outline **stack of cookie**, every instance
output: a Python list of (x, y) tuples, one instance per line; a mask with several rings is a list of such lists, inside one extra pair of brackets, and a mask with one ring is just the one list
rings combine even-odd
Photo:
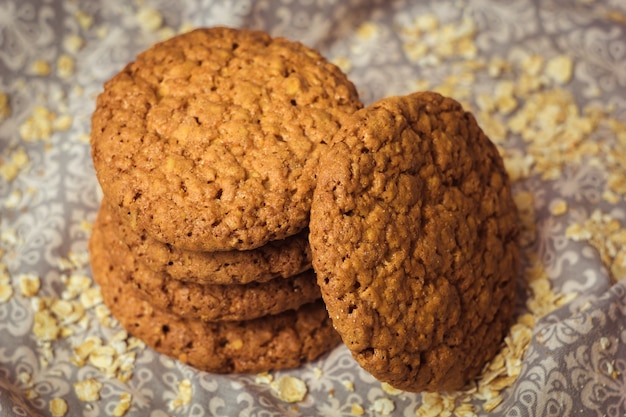
[(340, 340), (326, 312), (311, 264), (307, 227), (319, 156), (347, 116), (362, 107), (353, 84), (335, 67), (316, 52), (300, 44), (253, 31), (215, 28), (192, 31), (151, 47), (105, 84), (92, 119), (92, 158), (104, 196), (90, 242), (92, 270), (106, 303), (123, 326), (155, 349), (204, 370), (214, 372), (254, 372), (298, 366), (303, 360), (311, 360), (335, 346)]
[(105, 197), (90, 241), (93, 273), (112, 312), (129, 331), (158, 350), (204, 370), (216, 372), (253, 372), (294, 366), (316, 357), (343, 340), (361, 366), (381, 380), (408, 391), (454, 390), (476, 376), (500, 347), (512, 319), (519, 254), (517, 214), (500, 154), (472, 117), (457, 101), (429, 92), (386, 98), (363, 109), (353, 85), (334, 65), (301, 44), (246, 30), (214, 28), (194, 31), (151, 47), (105, 85), (93, 116), (91, 144), (94, 164)]

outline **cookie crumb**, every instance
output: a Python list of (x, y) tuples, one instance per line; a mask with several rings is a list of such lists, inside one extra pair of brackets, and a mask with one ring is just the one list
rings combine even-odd
[(279, 379), (270, 383), (271, 387), (281, 400), (291, 403), (302, 401), (305, 397), (308, 391), (307, 386), (304, 381), (298, 378), (286, 375)]
[(67, 402), (61, 398), (55, 398), (49, 401), (49, 409), (52, 417), (63, 417), (67, 414), (68, 408)]
[(85, 402), (96, 401), (100, 399), (100, 391), (104, 385), (93, 378), (89, 378), (84, 380), (77, 382), (73, 384), (75, 391), (79, 400)]

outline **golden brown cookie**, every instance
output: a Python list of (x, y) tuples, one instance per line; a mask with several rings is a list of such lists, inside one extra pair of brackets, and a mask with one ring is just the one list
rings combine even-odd
[(259, 248), (245, 251), (221, 251), (217, 252), (195, 251), (188, 251), (164, 244), (152, 238), (145, 233), (138, 233), (128, 226), (119, 213), (103, 200), (101, 208), (101, 220), (112, 223), (102, 227), (118, 229), (117, 235), (127, 244), (135, 259), (156, 272), (164, 272), (175, 279), (202, 284), (247, 284), (253, 282), (265, 282), (278, 277), (287, 278), (292, 277), (311, 268), (310, 247), (308, 243), (308, 229), (282, 240), (269, 242)]
[(129, 283), (139, 297), (148, 301), (154, 306), (186, 318), (200, 319), (206, 321), (246, 320), (297, 308), (320, 298), (320, 293), (312, 270), (287, 279), (277, 279), (262, 283), (252, 283), (244, 285), (202, 285), (173, 279), (166, 274), (152, 271), (134, 259), (132, 254), (119, 235), (119, 230), (113, 226), (105, 212), (100, 212), (94, 225), (91, 238), (93, 242), (92, 246), (105, 248), (120, 270), (119, 278)]
[(92, 239), (90, 243), (91, 262), (94, 279), (100, 285), (104, 302), (115, 317), (127, 331), (157, 351), (204, 371), (220, 373), (235, 372), (258, 372), (297, 367), (304, 361), (311, 361), (334, 347), (341, 341), (334, 329), (321, 301), (303, 306), (296, 311), (292, 310), (273, 316), (269, 316), (247, 321), (225, 322), (206, 322), (182, 319), (174, 314), (160, 310), (135, 295), (133, 290), (123, 279), (124, 272), (97, 241)]
[(361, 106), (355, 87), (337, 67), (329, 63), (318, 53), (299, 43), (269, 36), (263, 32), (218, 27), (195, 30), (154, 45), (107, 82), (98, 98), (92, 118), (91, 144), (93, 161), (104, 195), (120, 212), (129, 216), (131, 226), (148, 234), (160, 241), (182, 249), (208, 251), (257, 248), (272, 240), (279, 240), (303, 230), (307, 225), (319, 154), (346, 117)]
[(480, 371), (483, 366), (498, 350), (511, 322), (519, 260), (517, 211), (511, 196), (509, 181), (498, 151), (478, 126), (474, 118), (455, 101), (433, 93), (416, 93), (408, 96), (387, 98), (355, 113), (336, 135), (333, 145), (321, 160), (318, 182), (312, 205), (310, 229), (313, 263), (327, 308), (337, 330), (359, 364), (379, 379), (406, 391), (442, 391), (460, 388)]

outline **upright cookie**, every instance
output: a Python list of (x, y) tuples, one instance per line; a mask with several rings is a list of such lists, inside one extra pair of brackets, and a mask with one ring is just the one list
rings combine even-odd
[(304, 361), (311, 361), (336, 346), (340, 341), (321, 301), (279, 314), (248, 321), (224, 322), (204, 322), (197, 320), (185, 320), (173, 314), (155, 308), (149, 303), (137, 297), (122, 277), (123, 272), (117, 262), (113, 262), (105, 250), (92, 239), (90, 245), (92, 270), (95, 281), (100, 285), (104, 302), (115, 317), (127, 331), (143, 341), (158, 352), (165, 354), (204, 371), (220, 373), (237, 372), (258, 372), (297, 367)]
[(346, 117), (361, 106), (354, 86), (337, 67), (326, 61), (321, 55), (299, 43), (269, 36), (262, 32), (224, 28), (211, 28), (192, 31), (153, 46), (106, 83), (93, 112), (91, 139), (93, 162), (104, 194), (111, 203), (130, 218), (130, 225), (161, 241), (183, 249), (208, 251), (257, 248), (270, 241), (293, 235), (307, 226), (311, 199), (316, 177), (319, 154)]
[(163, 272), (176, 279), (201, 284), (218, 284), (222, 285), (239, 284), (247, 284), (253, 282), (265, 282), (277, 277), (287, 278), (292, 277), (311, 268), (311, 257), (307, 229), (297, 234), (278, 241), (272, 241), (256, 249), (244, 251), (225, 251), (213, 252), (184, 250), (167, 245), (152, 238), (144, 232), (138, 233), (130, 228), (117, 211), (104, 201), (101, 207), (101, 221), (111, 223), (101, 227), (108, 228), (115, 228), (119, 237), (127, 244), (135, 259), (156, 272)]
[(517, 211), (511, 196), (508, 178), (497, 150), (478, 126), (474, 118), (455, 101), (433, 93), (416, 93), (408, 96), (384, 99), (355, 113), (336, 135), (332, 146), (322, 159), (311, 212), (310, 235), (314, 265), (325, 302), (335, 327), (359, 364), (379, 379), (406, 391), (441, 391), (458, 389), (475, 376), (500, 347), (512, 319), (519, 260)]
[(173, 279), (166, 274), (152, 271), (134, 259), (133, 255), (118, 235), (119, 231), (108, 220), (106, 213), (100, 212), (93, 228), (91, 239), (93, 248), (99, 253), (106, 251), (119, 268), (119, 278), (130, 284), (139, 297), (149, 301), (153, 306), (166, 310), (182, 317), (199, 319), (206, 321), (246, 320), (297, 308), (320, 298), (319, 288), (315, 282), (315, 273), (311, 270), (290, 278), (273, 280), (263, 283), (252, 283), (245, 285), (204, 285), (188, 283)]

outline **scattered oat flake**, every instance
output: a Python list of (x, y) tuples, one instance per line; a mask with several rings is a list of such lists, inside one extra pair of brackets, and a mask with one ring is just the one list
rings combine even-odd
[(357, 416), (361, 416), (365, 414), (365, 410), (364, 409), (360, 404), (356, 403), (352, 403), (350, 412), (351, 412), (352, 415)]
[(266, 372), (264, 372), (256, 374), (255, 379), (255, 383), (258, 384), (269, 384), (273, 381), (273, 377), (270, 373)]
[(71, 34), (66, 36), (63, 40), (63, 45), (66, 50), (74, 54), (78, 52), (84, 45), (84, 39), (78, 35), (74, 34)]
[(50, 66), (48, 62), (44, 60), (36, 60), (32, 65), (32, 71), (35, 75), (46, 76), (50, 74), (51, 70)]
[(487, 412), (491, 412), (492, 411), (502, 402), (503, 398), (504, 397), (498, 396), (497, 396), (485, 402), (482, 406), (483, 410)]
[(550, 211), (552, 215), (557, 216), (564, 214), (567, 212), (568, 208), (567, 202), (563, 200), (556, 200), (550, 207)]
[(152, 32), (158, 30), (162, 26), (163, 22), (163, 17), (159, 11), (148, 7), (141, 7), (137, 13), (137, 17), (139, 25), (143, 30)]
[(373, 22), (365, 22), (360, 25), (357, 29), (357, 35), (360, 39), (365, 40), (370, 40), (374, 38), (379, 32), (379, 28), (377, 24)]
[[(69, 251), (68, 258), (77, 269), (87, 266), (89, 263), (89, 252), (85, 251), (78, 251), (80, 252), (73, 251)], [(82, 280), (85, 281), (84, 275)], [(81, 221), (81, 228), (83, 224)], [(87, 276), (87, 282), (89, 279)]]
[(132, 397), (130, 393), (125, 392), (120, 395), (119, 401), (115, 408), (114, 407), (113, 413), (114, 417), (120, 417), (124, 416), (129, 409), (131, 405)]
[(175, 409), (190, 404), (192, 397), (192, 387), (191, 383), (189, 379), (185, 379), (180, 381), (178, 387), (178, 393), (176, 397), (170, 404), (170, 409)]
[(93, 22), (93, 17), (85, 12), (80, 10), (77, 10), (74, 14), (74, 16), (78, 22), (80, 27), (84, 30), (88, 29), (92, 26)]
[(65, 416), (68, 410), (68, 406), (66, 401), (61, 398), (55, 398), (49, 401), (49, 408), (50, 412), (53, 417), (61, 417)]
[(626, 24), (626, 13), (616, 9), (606, 10), (606, 18), (609, 20), (619, 23)]
[(4, 204), (5, 207), (11, 209), (17, 208), (20, 203), (22, 198), (22, 194), (21, 190), (17, 189), (15, 189), (10, 192), (5, 201)]
[(4, 160), (0, 158), (0, 175), (8, 181), (15, 179), (20, 172), (28, 166), (29, 162), (29, 158), (24, 148), (20, 147), (11, 153), (8, 159)]
[(0, 93), (0, 122), (6, 118), (10, 115), (10, 107), (8, 97), (5, 93), (1, 92)]
[(334, 58), (333, 58), (331, 62), (341, 69), (341, 71), (345, 73), (349, 73), (352, 68), (352, 62), (348, 57), (344, 56), (338, 56)]
[(354, 383), (351, 381), (347, 380), (343, 380), (342, 383), (346, 390), (350, 392), (354, 392)]
[(383, 391), (388, 394), (394, 396), (401, 394), (403, 391), (396, 388), (387, 383), (383, 382), (381, 385)]
[(390, 415), (394, 411), (395, 407), (395, 403), (391, 400), (387, 398), (383, 397), (375, 400), (370, 409), (376, 413), (379, 413), (383, 415)]
[(32, 376), (29, 372), (23, 371), (21, 372), (19, 372), (17, 376), (17, 380), (21, 383), (25, 385), (28, 385), (32, 380)]
[(96, 401), (100, 399), (100, 391), (103, 387), (102, 383), (92, 378), (89, 378), (82, 381), (77, 382), (73, 384), (75, 391), (77, 395), (78, 399), (85, 402)]
[(73, 121), (73, 117), (69, 115), (61, 115), (53, 121), (53, 125), (52, 126), (54, 131), (65, 131), (69, 129), (72, 125)]
[(75, 70), (75, 63), (74, 59), (70, 56), (66, 54), (63, 54), (58, 57), (56, 65), (57, 71), (57, 75), (61, 78), (67, 78), (74, 74)]
[(100, 291), (97, 287), (93, 287), (83, 291), (80, 295), (80, 301), (85, 308), (89, 309), (94, 307), (102, 303), (102, 296)]
[(0, 303), (4, 303), (8, 301), (12, 298), (13, 294), (13, 289), (11, 285), (9, 284), (0, 284)]
[(39, 277), (33, 274), (22, 274), (18, 276), (18, 278), (20, 291), (23, 296), (28, 297), (32, 297), (38, 294), (41, 284), (41, 282)]
[(307, 386), (304, 381), (298, 378), (286, 375), (270, 383), (271, 387), (281, 400), (291, 403), (302, 401), (305, 397), (308, 391)]
[(622, 226), (621, 222), (612, 216), (595, 209), (586, 221), (579, 223), (574, 223), (568, 226), (565, 232), (565, 236), (575, 241), (586, 241), (597, 250), (604, 265), (610, 270), (612, 278), (616, 282), (626, 277), (626, 229)]
[(19, 133), (23, 140), (28, 141), (44, 140), (49, 138), (53, 131), (52, 123), (55, 119), (56, 115), (48, 109), (42, 106), (38, 105), (34, 107), (32, 115), (19, 127)]
[(45, 310), (37, 311), (34, 316), (33, 332), (38, 339), (42, 341), (51, 341), (56, 340), (59, 336), (61, 330), (56, 319), (53, 315), (49, 310), (43, 309)]
[(554, 81), (559, 84), (565, 84), (571, 80), (573, 71), (573, 63), (572, 59), (568, 56), (564, 55), (559, 55), (549, 60), (546, 65), (545, 71), (546, 75), (550, 77)]

